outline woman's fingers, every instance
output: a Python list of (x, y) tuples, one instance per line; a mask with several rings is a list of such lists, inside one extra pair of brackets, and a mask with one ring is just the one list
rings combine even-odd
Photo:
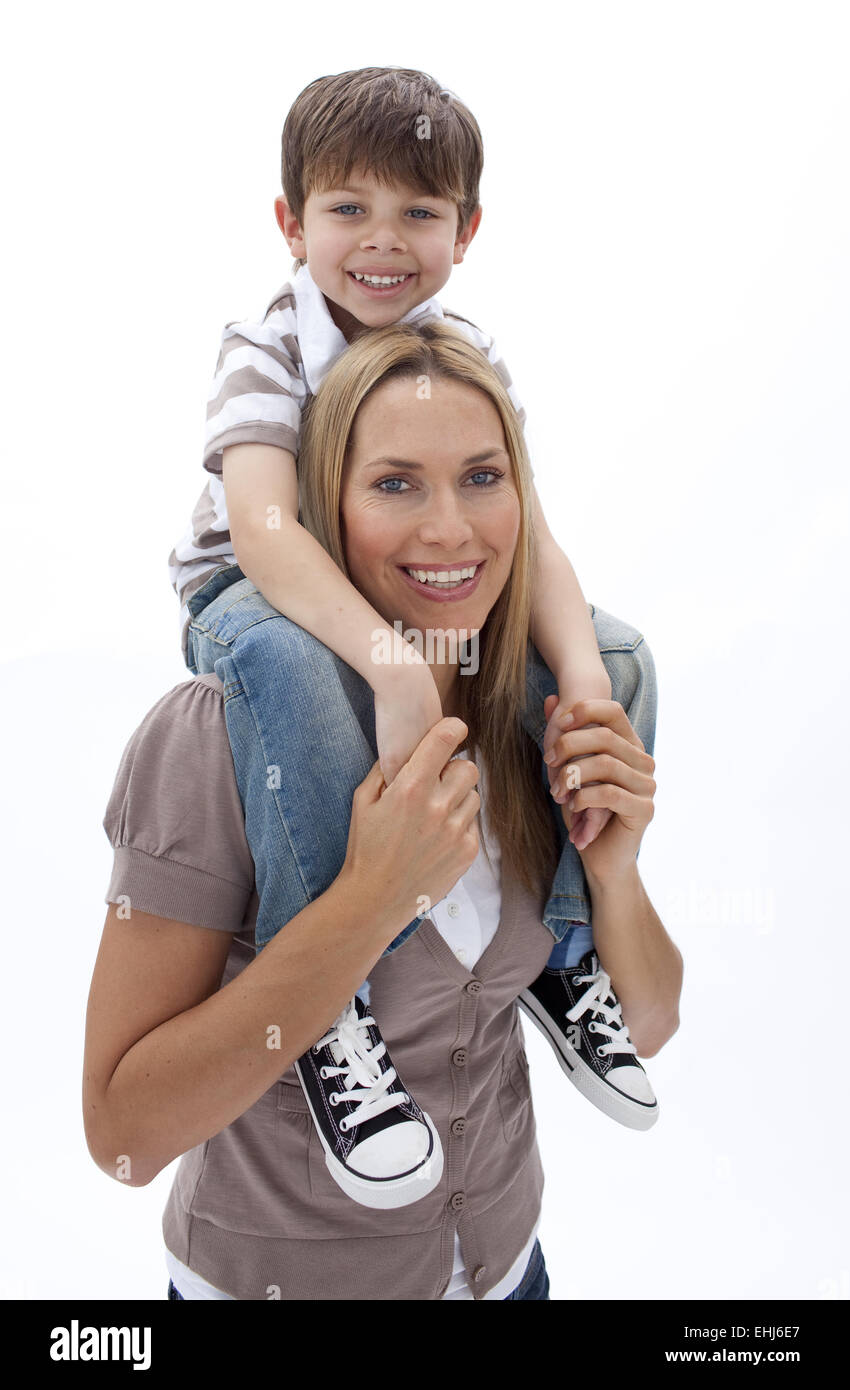
[(602, 725), (587, 729), (581, 729), (560, 734), (552, 746), (553, 758), (549, 765), (550, 773), (565, 764), (575, 763), (576, 768), (580, 768), (582, 780), (592, 780), (587, 768), (587, 762), (593, 754), (604, 754), (621, 761), (638, 772), (650, 774), (654, 771), (654, 760), (646, 752), (640, 742), (634, 743), (610, 727)]
[(441, 775), (441, 782), (445, 789), (449, 807), (454, 810), (462, 806), (468, 808), (471, 803), (467, 800), (471, 791), (478, 795), (479, 772), (476, 764), (469, 759), (454, 755), (447, 764)]
[(616, 741), (620, 740), (644, 759), (653, 760), (645, 752), (644, 746), (630, 723), (622, 705), (615, 701), (595, 700), (578, 701), (572, 708), (573, 719), (567, 724), (566, 718), (558, 721), (564, 731), (558, 737), (553, 747), (561, 744), (564, 739), (575, 739), (577, 734), (582, 734), (582, 726), (592, 725), (584, 730), (584, 738), (577, 741), (575, 746), (578, 752), (588, 747), (595, 752), (599, 747), (597, 728), (606, 729), (608, 737), (603, 746), (612, 751), (617, 746), (618, 755), (627, 758), (626, 749), (618, 746)]
[(599, 783), (577, 789), (572, 794), (567, 810), (574, 815), (591, 807), (601, 807), (609, 810), (620, 818), (629, 830), (642, 831), (654, 816), (654, 804), (652, 798), (655, 788), (653, 782), (653, 793), (640, 796), (614, 783)]
[[(655, 794), (655, 784), (649, 772), (620, 756), (607, 752), (584, 756), (580, 762), (568, 762), (561, 772), (552, 790), (556, 800), (563, 797), (571, 790), (594, 783), (609, 783), (642, 796)], [(575, 808), (570, 802), (570, 810)]]
[(594, 723), (610, 728), (615, 733), (637, 748), (642, 749), (643, 745), (631, 725), (621, 703), (611, 700), (589, 699), (578, 701), (571, 708), (573, 719), (569, 726), (569, 730), (574, 730), (585, 724)]

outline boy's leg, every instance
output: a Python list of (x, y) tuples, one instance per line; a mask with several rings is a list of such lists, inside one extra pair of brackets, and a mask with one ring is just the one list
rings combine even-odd
[[(205, 594), (196, 600), (189, 635), (190, 656), (199, 672), (213, 670), (223, 683), (225, 717), (260, 899), (254, 938), (258, 949), (333, 882), (345, 861), (354, 792), (376, 762), (374, 695), (365, 681), (317, 639), (271, 607), (251, 583), (243, 578), (221, 587), (204, 607)], [(440, 1181), (444, 1159), (438, 1132), (403, 1084), (370, 1010), (367, 980), (331, 1026), (294, 1064), (333, 1179), (350, 1198), (364, 1205), (384, 1209), (406, 1205), (428, 1195)], [(417, 917), (386, 950), (390, 951), (420, 925)]]
[[(242, 579), (220, 590), (204, 608), (202, 591), (189, 632), (189, 651), (199, 672), (214, 670), (223, 682), (225, 716), (260, 901), (255, 937), (258, 950), (287, 922), (329, 887), (342, 867), (346, 855), (353, 794), (377, 759), (373, 692), (364, 680), (320, 641), (273, 609), (249, 581)], [(395, 949), (421, 922), (417, 917), (386, 950)], [(368, 981), (357, 993), (369, 1003)]]

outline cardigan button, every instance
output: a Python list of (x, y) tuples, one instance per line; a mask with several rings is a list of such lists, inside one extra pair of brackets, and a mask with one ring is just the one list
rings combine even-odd
[(453, 1194), (450, 1200), (450, 1204), (453, 1210), (457, 1211), (462, 1209), (465, 1205), (466, 1201), (466, 1195), (462, 1192), (458, 1192)]
[(481, 982), (477, 980), (473, 980), (464, 986), (465, 992), (469, 995), (476, 995), (480, 993), (482, 988)]
[(486, 1272), (486, 1266), (480, 1265), (472, 1272), (472, 1278), (474, 1282), (479, 1282), (484, 1276)]
[(455, 1066), (459, 1068), (465, 1066), (467, 1061), (467, 1051), (463, 1048), (457, 1048), (452, 1055), (452, 1061)]
[(452, 1135), (461, 1136), (465, 1133), (465, 1117), (459, 1117), (452, 1122), (450, 1127)]

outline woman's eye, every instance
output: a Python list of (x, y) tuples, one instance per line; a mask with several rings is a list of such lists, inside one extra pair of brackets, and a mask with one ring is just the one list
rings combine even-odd
[[(477, 491), (494, 486), (496, 481), (504, 476), (501, 472), (494, 470), (480, 470), (470, 476), (469, 481), (479, 478), (491, 478), (491, 482), (475, 484)], [(398, 495), (401, 489), (395, 488), (387, 489), (385, 485), (393, 483), (402, 483), (405, 487), (409, 486), (404, 479), (395, 477), (381, 480), (376, 484), (377, 489), (385, 491), (385, 495)]]

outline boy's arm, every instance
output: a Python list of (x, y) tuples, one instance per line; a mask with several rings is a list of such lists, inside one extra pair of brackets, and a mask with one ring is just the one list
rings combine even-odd
[[(549, 531), (532, 474), (533, 516), (538, 555), (534, 578), (530, 630), (531, 638), (558, 683), (559, 701), (567, 707), (582, 698), (611, 699), (611, 682), (600, 656), (592, 620), (572, 565)], [(461, 316), (445, 310), (447, 317), (477, 345), (493, 366), (508, 392), (521, 426), (525, 429), (526, 415), (509, 370), (493, 338)]]
[[(231, 537), (240, 568), (274, 608), (319, 639), (361, 675), (375, 692), (390, 690), (401, 673), (406, 682), (415, 681), (422, 666), (421, 679), (433, 682), (424, 658), (392, 628), (349, 581), (317, 540), (298, 521), (298, 487), (295, 460), (292, 452), (273, 445), (246, 442), (223, 449), (223, 476)], [(388, 663), (371, 659), (376, 649), (375, 629), (390, 635), (395, 661)]]
[(594, 627), (579, 583), (569, 559), (560, 548), (548, 528), (536, 488), (532, 481), (534, 526), (537, 545), (537, 563), (534, 574), (530, 630), (532, 640), (557, 681), (560, 702), (568, 707), (579, 699), (590, 698), (611, 699), (611, 682), (600, 655)]

